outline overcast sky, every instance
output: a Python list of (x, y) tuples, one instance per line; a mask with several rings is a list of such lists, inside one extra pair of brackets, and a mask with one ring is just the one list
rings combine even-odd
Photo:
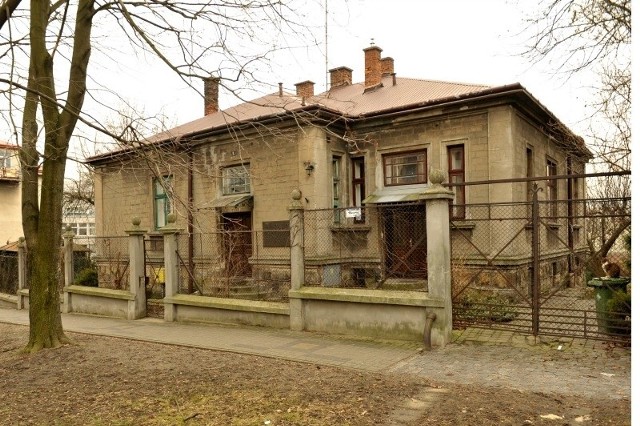
[[(364, 81), (364, 50), (372, 41), (383, 50), (382, 56), (392, 56), (395, 62), (397, 76), (494, 85), (504, 85), (519, 82), (573, 130), (580, 133), (586, 113), (583, 107), (586, 93), (580, 88), (589, 82), (553, 74), (546, 66), (533, 64), (518, 55), (524, 48), (523, 21), (537, 1), (476, 0), (329, 0), (328, 51), (328, 67), (346, 66), (352, 68), (354, 82)], [(175, 124), (180, 124), (200, 117), (203, 113), (202, 98), (168, 71), (155, 68), (153, 72), (145, 71), (141, 63), (139, 68), (130, 65), (128, 79), (136, 83), (130, 99), (138, 105), (143, 105), (147, 114), (161, 109)], [(286, 90), (295, 91), (294, 84), (306, 80), (314, 80), (317, 94), (325, 89), (325, 49), (321, 46), (284, 51), (275, 56), (269, 78), (275, 92), (278, 82), (283, 82)], [(324, 15), (320, 9), (309, 22), (318, 40), (324, 44)], [(230, 107), (239, 100), (221, 93), (221, 108)]]
[[(282, 82), (286, 90), (295, 91), (294, 84), (306, 80), (314, 80), (317, 93), (325, 90), (326, 68), (345, 66), (352, 68), (354, 82), (364, 81), (364, 48), (373, 42), (382, 49), (382, 56), (392, 56), (397, 76), (492, 85), (504, 85), (519, 82), (576, 133), (582, 134), (587, 126), (585, 104), (588, 91), (580, 88), (590, 85), (587, 80), (556, 75), (544, 64), (532, 64), (517, 53), (524, 51), (526, 35), (522, 34), (524, 19), (536, 10), (537, 1), (527, 0), (328, 0), (328, 65), (325, 60), (325, 27), (324, 0), (316, 0), (306, 22), (321, 45), (282, 51), (273, 57), (273, 67), (265, 72), (264, 77), (272, 86), (260, 89), (265, 92), (277, 90), (277, 83)], [(94, 54), (90, 68), (91, 77), (99, 80), (151, 116), (160, 112), (169, 118), (164, 123), (168, 128), (199, 118), (203, 113), (203, 98), (160, 63), (148, 65), (140, 59), (129, 56), (122, 59), (116, 68), (106, 68), (98, 55)], [(240, 102), (223, 91), (220, 95), (222, 109)], [(94, 100), (87, 98), (85, 112), (97, 104)], [(0, 133), (0, 138), (9, 139), (11, 134)], [(194, 85), (200, 92), (203, 85), (199, 82)]]

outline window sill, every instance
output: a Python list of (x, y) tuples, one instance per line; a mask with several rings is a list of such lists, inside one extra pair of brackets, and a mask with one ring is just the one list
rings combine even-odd
[(364, 225), (332, 225), (329, 229), (333, 232), (368, 232), (371, 230), (371, 226), (366, 224)]
[(475, 223), (471, 222), (465, 222), (453, 220), (450, 225), (451, 230), (461, 230), (459, 231), (471, 230), (475, 229), (476, 225)]

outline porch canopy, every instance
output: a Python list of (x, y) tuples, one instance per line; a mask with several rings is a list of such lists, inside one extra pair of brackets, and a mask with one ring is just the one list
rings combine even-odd
[(219, 209), (224, 213), (235, 212), (248, 212), (252, 210), (253, 206), (253, 196), (250, 194), (241, 194), (237, 195), (230, 195), (222, 196), (214, 200), (211, 206), (212, 208)]
[(406, 202), (416, 202), (421, 201), (421, 195), (427, 188), (427, 184), (419, 184), (415, 185), (409, 185), (386, 187), (378, 189), (368, 196), (361, 202), (364, 204), (380, 204)]

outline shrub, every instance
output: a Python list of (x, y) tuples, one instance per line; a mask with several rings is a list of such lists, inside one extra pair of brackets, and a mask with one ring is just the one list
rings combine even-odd
[(509, 322), (513, 320), (517, 317), (518, 313), (511, 298), (506, 295), (491, 292), (487, 292), (468, 290), (457, 302), (459, 311), (459, 316), (468, 320), (483, 322)]
[(607, 303), (608, 319), (607, 323), (609, 332), (613, 334), (626, 335), (630, 334), (631, 330), (631, 294), (621, 290), (616, 290), (613, 294), (611, 299)]
[(74, 284), (79, 285), (94, 287), (98, 287), (98, 274), (96, 270), (92, 268), (85, 268), (78, 273), (74, 280)]

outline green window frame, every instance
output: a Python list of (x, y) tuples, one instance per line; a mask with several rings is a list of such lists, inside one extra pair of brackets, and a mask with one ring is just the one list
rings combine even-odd
[(153, 183), (154, 222), (155, 229), (159, 229), (167, 225), (167, 217), (173, 210), (173, 204), (169, 195), (170, 194), (173, 182), (173, 177), (169, 175), (158, 178), (154, 178)]

